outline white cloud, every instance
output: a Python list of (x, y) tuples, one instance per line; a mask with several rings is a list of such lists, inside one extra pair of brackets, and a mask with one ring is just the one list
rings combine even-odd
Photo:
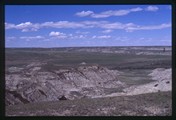
[(76, 15), (80, 17), (83, 17), (88, 16), (94, 13), (92, 12), (94, 11), (81, 11), (83, 12), (79, 12), (74, 15)]
[(56, 32), (52, 31), (53, 32), (50, 32), (49, 36), (56, 36), (65, 35), (65, 34), (60, 32)]
[(92, 18), (106, 18), (112, 16), (111, 13), (113, 11), (106, 11), (110, 13), (106, 13), (94, 14), (91, 15)]
[(132, 12), (142, 11), (143, 9), (139, 7), (135, 8), (130, 9), (131, 13)]
[(114, 30), (108, 29), (103, 31), (101, 32), (103, 33), (110, 33)]
[(27, 22), (23, 23), (16, 25), (16, 28), (21, 29), (32, 26), (32, 23), (30, 22)]
[(102, 39), (106, 39), (111, 38), (111, 36), (107, 36), (106, 35), (102, 36), (98, 36), (98, 38)]
[[(166, 23), (160, 24), (162, 25), (145, 26), (145, 25), (143, 26), (132, 23), (123, 23), (117, 22), (99, 21), (88, 21), (74, 22), (64, 21), (60, 21), (58, 22), (50, 22), (40, 23), (42, 24), (36, 23), (34, 24), (29, 22), (23, 23), (17, 25), (9, 23), (6, 23), (6, 29), (19, 29), (23, 32), (33, 31), (37, 31), (38, 29), (45, 28), (61, 28), (59, 29), (66, 28), (74, 28), (72, 29), (79, 28), (85, 29), (90, 28), (100, 28), (105, 29), (104, 32), (107, 33), (115, 29), (127, 30), (125, 31), (130, 32), (136, 30), (149, 30), (162, 29), (166, 28), (171, 27), (171, 24)], [(61, 35), (63, 33), (59, 33), (55, 32), (57, 33), (50, 33), (54, 35), (60, 34)], [(87, 34), (89, 32), (84, 32), (84, 34)], [(78, 31), (76, 32), (81, 34), (81, 32)], [(64, 36), (63, 34), (62, 36)], [(82, 33), (83, 35), (83, 32)]]
[(135, 26), (127, 27), (126, 30), (127, 31), (142, 30), (154, 30), (167, 28), (171, 27), (171, 23), (166, 24), (157, 25), (147, 26)]
[(27, 40), (27, 41), (40, 39), (44, 39), (46, 37), (40, 36), (21, 36), (20, 39)]
[(129, 42), (130, 38), (126, 36), (114, 36), (114, 40), (122, 42)]
[(5, 23), (5, 28), (7, 29), (11, 29), (15, 28), (15, 24), (7, 23)]
[(74, 33), (79, 34), (89, 34), (91, 32), (85, 31), (87, 32), (79, 31), (79, 30)]
[(66, 38), (69, 39), (83, 39), (87, 37), (87, 35), (81, 35), (67, 34), (59, 32), (55, 32), (53, 31), (49, 33), (49, 36), (53, 38), (50, 39), (59, 39), (57, 38), (62, 39)]
[(159, 8), (156, 6), (149, 6), (144, 10), (149, 11), (157, 11)]
[(108, 23), (108, 21), (81, 21), (83, 22), (79, 22), (85, 25), (89, 26), (89, 28), (92, 28), (99, 25)]
[(125, 25), (119, 22), (114, 22), (116, 23), (109, 23), (103, 24), (99, 27), (106, 29), (124, 29), (125, 27)]
[(49, 33), (49, 36), (63, 39), (63, 38), (67, 38), (67, 35), (65, 33), (57, 32), (52, 31), (52, 32)]
[(59, 22), (46, 22), (41, 24), (41, 27), (47, 27), (60, 28), (87, 28), (90, 26), (87, 26), (81, 23), (77, 22), (62, 21), (61, 21), (57, 21)]
[(43, 39), (45, 37), (39, 36), (34, 37), (37, 39)]
[(22, 29), (22, 32), (28, 32), (30, 30), (28, 29)]
[(14, 25), (16, 24), (6, 23), (5, 24), (5, 28), (8, 29), (17, 29), (22, 31), (22, 32), (37, 31), (38, 29), (51, 27), (54, 28), (88, 28), (92, 26), (88, 26), (82, 23), (76, 22), (63, 21), (59, 21), (57, 22), (45, 22), (40, 24), (38, 23), (34, 23), (36, 24), (29, 22), (27, 22)]
[(79, 38), (85, 38), (85, 36), (81, 35), (80, 34)]
[(97, 39), (95, 38), (102, 39), (108, 39), (112, 37), (110, 35), (106, 36), (108, 35), (97, 36), (95, 35), (91, 37), (93, 38), (91, 39)]
[(18, 29), (22, 31), (23, 32), (33, 31), (37, 31), (40, 27), (40, 24), (34, 24), (30, 22), (24, 22), (26, 23), (21, 23), (16, 25), (14, 24), (9, 23), (5, 23), (5, 28), (8, 29)]
[(84, 39), (88, 36), (84, 35), (73, 35), (68, 37), (71, 39)]
[(140, 26), (138, 25), (136, 25), (132, 23), (129, 23), (123, 24), (119, 22), (114, 22), (116, 23), (109, 23), (103, 24), (99, 27), (102, 28), (110, 30), (120, 29), (121, 30), (127, 30), (125, 31), (129, 32), (128, 28), (135, 28)]
[(134, 12), (142, 11), (143, 9), (139, 7), (135, 8), (122, 10), (112, 10), (106, 11), (99, 13), (95, 13), (92, 11), (84, 11), (76, 13), (76, 15), (82, 17), (89, 16), (93, 18), (105, 18), (113, 16), (123, 16), (129, 14), (129, 13)]

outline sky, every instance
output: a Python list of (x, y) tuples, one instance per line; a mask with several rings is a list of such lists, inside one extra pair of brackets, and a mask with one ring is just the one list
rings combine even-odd
[(171, 30), (172, 26), (172, 21), (171, 5), (5, 5), (5, 47), (40, 47), (44, 48), (55, 47), (73, 47), (96, 46), (166, 46), (170, 46), (172, 42)]

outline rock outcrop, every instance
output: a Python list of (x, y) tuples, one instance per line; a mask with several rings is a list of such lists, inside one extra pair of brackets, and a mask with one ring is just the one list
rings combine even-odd
[(116, 89), (121, 88), (125, 86), (125, 84), (119, 81), (118, 80), (118, 74), (119, 74), (117, 70), (110, 70), (104, 67), (101, 67), (97, 65), (88, 66), (84, 65), (81, 65), (77, 68), (65, 69), (61, 69), (54, 71), (41, 71), (43, 63), (42, 64), (38, 63), (31, 63), (31, 64), (22, 69), (23, 68), (14, 68), (18, 70), (17, 74), (14, 70), (15, 69), (10, 68), (11, 72), (10, 74), (6, 74), (6, 105), (9, 105), (23, 103), (35, 102), (46, 101), (56, 101), (63, 97), (64, 94), (64, 97), (70, 100), (77, 98), (77, 99), (85, 97), (90, 97), (98, 95), (105, 95), (104, 88), (109, 89), (115, 88)]
[[(165, 91), (172, 91), (172, 69), (156, 68), (158, 69), (151, 70), (153, 71), (149, 74), (148, 75), (152, 77), (153, 80), (154, 81), (146, 84), (140, 85), (135, 85), (128, 87), (124, 89), (123, 88), (123, 92), (120, 92), (109, 94), (102, 97), (106, 97), (121, 96), (136, 95), (149, 93), (153, 93)], [(94, 98), (98, 98), (103, 96), (94, 96)]]
[(124, 83), (118, 80), (118, 76), (122, 73), (117, 70), (109, 70), (108, 68), (97, 65), (80, 65), (76, 68), (69, 68), (65, 69), (61, 68), (53, 71), (44, 71), (41, 66), (47, 63), (32, 63), (24, 68), (13, 67), (9, 68), (8, 72), (6, 75), (6, 105), (23, 104), (34, 102), (48, 101), (69, 100), (84, 98), (86, 97), (91, 98), (104, 97), (133, 95), (149, 93), (164, 91), (172, 91), (172, 86), (171, 69), (158, 68), (153, 70), (149, 75), (153, 80), (153, 82), (141, 85), (128, 86)]
[(172, 84), (171, 69), (156, 68), (158, 69), (154, 69), (151, 74), (148, 75), (153, 77), (151, 78), (155, 81), (144, 85), (136, 86), (131, 87), (126, 89), (125, 90), (128, 96), (129, 95), (134, 95), (141, 94), (150, 93), (164, 91), (172, 91)]

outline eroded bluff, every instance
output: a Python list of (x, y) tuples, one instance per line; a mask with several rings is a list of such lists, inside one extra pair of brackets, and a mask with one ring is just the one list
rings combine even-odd
[(42, 63), (32, 63), (24, 68), (22, 68), (12, 67), (8, 69), (8, 75), (6, 72), (6, 105), (11, 105), (23, 103), (37, 102), (46, 101), (55, 101), (63, 99), (68, 99), (70, 100), (75, 99), (79, 99), (85, 97), (102, 96), (108, 94), (107, 91), (112, 89), (117, 90), (123, 90), (121, 89), (125, 87), (125, 84), (119, 81), (118, 78), (119, 72), (116, 70), (110, 70), (104, 67), (103, 67), (96, 65), (87, 66), (85, 65), (81, 65), (77, 68), (63, 69), (56, 70), (51, 72), (47, 71), (42, 71)]

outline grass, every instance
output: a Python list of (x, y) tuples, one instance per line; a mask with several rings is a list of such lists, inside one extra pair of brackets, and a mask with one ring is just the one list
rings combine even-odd
[(139, 69), (141, 70), (136, 69), (134, 70), (121, 70), (123, 71), (118, 77), (119, 80), (126, 83), (126, 84), (131, 86), (132, 85), (138, 85), (145, 84), (151, 82), (153, 82), (152, 78), (150, 78), (152, 77), (147, 75), (151, 72), (151, 70), (145, 69)]
[(6, 49), (6, 66), (9, 67), (15, 65), (19, 65), (17, 66), (30, 64), (33, 60), (33, 62), (37, 61), (42, 62), (47, 62), (49, 67), (50, 66), (56, 66), (54, 65), (63, 66), (68, 66), (73, 67), (78, 65), (83, 62), (85, 62), (88, 64), (99, 64), (103, 66), (105, 66), (111, 69), (143, 69), (147, 68), (148, 69), (152, 69), (160, 66), (165, 67), (171, 67), (171, 56), (153, 55), (143, 55), (125, 54), (105, 53), (99, 53), (101, 52), (96, 53), (92, 52), (84, 52), (72, 51), (66, 52), (61, 50), (63, 49), (58, 49), (54, 51), (52, 51), (49, 49), (43, 49), (43, 51), (40, 49), (33, 49), (35, 50), (27, 49), (16, 49), (10, 50), (12, 49)]

